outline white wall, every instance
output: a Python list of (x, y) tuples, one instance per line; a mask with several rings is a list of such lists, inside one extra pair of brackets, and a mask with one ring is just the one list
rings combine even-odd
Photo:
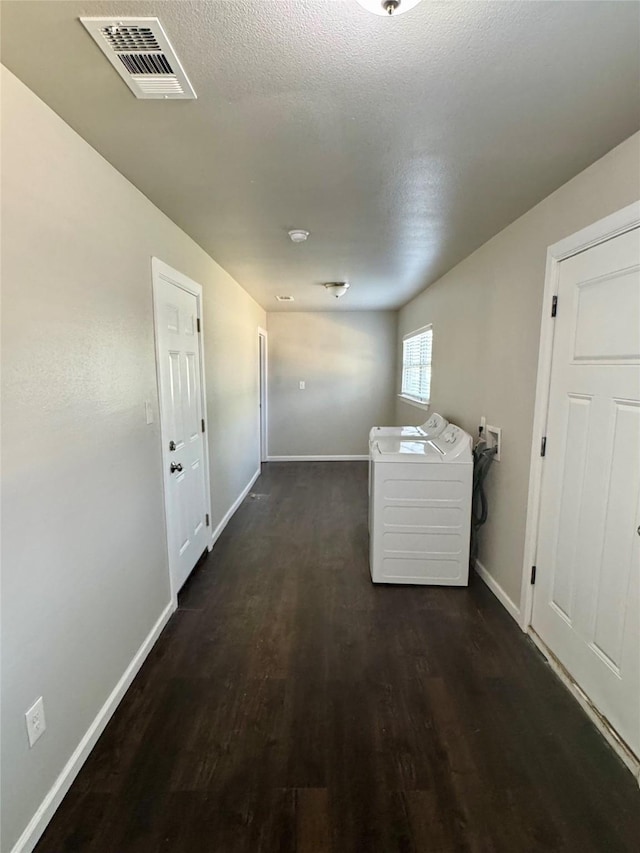
[[(2, 395), (2, 852), (10, 851), (135, 654), (169, 602), (152, 313), (151, 256), (155, 255), (203, 285), (214, 528), (258, 468), (258, 376), (257, 325), (265, 325), (265, 312), (221, 268), (8, 71), (2, 69)], [(24, 712), (40, 694), (44, 696), (48, 730), (32, 750), (28, 749)], [(145, 425), (144, 400), (152, 400), (156, 423)]]
[[(268, 313), (269, 352), (269, 456), (328, 456), (363, 455), (368, 452), (368, 432), (373, 425), (394, 423), (394, 390), (396, 355), (396, 312), (296, 312)], [(302, 392), (298, 387), (300, 379), (305, 381), (306, 389)]]
[[(480, 417), (485, 414), (489, 423), (503, 428), (502, 462), (494, 464), (488, 479), (489, 519), (481, 535), (480, 560), (517, 606), (519, 603), (535, 389), (546, 255), (548, 246), (640, 198), (640, 134), (635, 135), (585, 170), (488, 242), (404, 307), (399, 314), (399, 340), (406, 333), (427, 323), (433, 323), (434, 345), (432, 408), (475, 434)], [(397, 423), (417, 423), (424, 419), (422, 412), (400, 401), (397, 407)]]

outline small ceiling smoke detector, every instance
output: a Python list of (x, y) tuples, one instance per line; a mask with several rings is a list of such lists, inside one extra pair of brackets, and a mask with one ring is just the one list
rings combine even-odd
[(302, 229), (291, 229), (288, 233), (291, 240), (295, 243), (299, 243), (304, 242), (309, 238), (310, 232)]
[(130, 18), (81, 17), (80, 21), (135, 96), (141, 99), (196, 99), (196, 94), (158, 19), (154, 17)]
[(277, 295), (276, 297), (277, 301), (282, 302), (292, 302), (294, 301), (294, 297), (289, 295)]
[(420, 0), (356, 0), (362, 7), (375, 14), (383, 16), (396, 16), (410, 10), (420, 2)]
[(328, 282), (324, 284), (329, 293), (336, 298), (340, 298), (346, 293), (350, 286), (350, 283), (346, 281), (342, 282)]

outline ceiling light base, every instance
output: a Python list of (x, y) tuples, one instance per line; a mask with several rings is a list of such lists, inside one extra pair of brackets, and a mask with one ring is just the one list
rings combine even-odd
[(299, 243), (304, 242), (309, 238), (310, 232), (302, 229), (291, 229), (288, 233), (291, 240), (295, 243)]
[(329, 293), (336, 298), (340, 298), (346, 293), (350, 286), (349, 282), (343, 281), (345, 282), (328, 282), (324, 284)]
[(419, 3), (421, 0), (356, 0), (362, 7), (377, 15), (388, 17), (396, 17), (401, 14), (408, 11)]

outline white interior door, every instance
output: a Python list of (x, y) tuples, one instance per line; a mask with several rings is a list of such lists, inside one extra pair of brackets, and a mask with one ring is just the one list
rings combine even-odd
[(540, 637), (635, 754), (640, 755), (640, 235), (637, 228), (561, 262), (553, 349), (546, 450), (544, 463), (532, 626)]
[(169, 561), (173, 591), (176, 595), (208, 544), (208, 501), (204, 437), (203, 400), (200, 361), (198, 296), (157, 274), (154, 278), (154, 294), (163, 454)]

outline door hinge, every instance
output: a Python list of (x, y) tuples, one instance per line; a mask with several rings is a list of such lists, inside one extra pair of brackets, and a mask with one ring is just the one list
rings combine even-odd
[(200, 318), (197, 318), (197, 332), (200, 333), (201, 331), (201, 323)]
[(209, 514), (206, 514), (205, 517), (206, 522), (206, 526), (209, 527), (210, 525), (210, 521)]
[(531, 585), (535, 585), (537, 568), (534, 564), (531, 568), (531, 576), (530, 581)]
[(201, 419), (201, 430), (203, 434), (205, 431), (205, 420), (203, 419)]
[(545, 436), (541, 438), (541, 443), (540, 456), (543, 457), (546, 455), (546, 445), (547, 437)]
[(552, 304), (551, 317), (554, 318), (556, 317), (557, 313), (558, 296), (554, 295), (552, 298)]

